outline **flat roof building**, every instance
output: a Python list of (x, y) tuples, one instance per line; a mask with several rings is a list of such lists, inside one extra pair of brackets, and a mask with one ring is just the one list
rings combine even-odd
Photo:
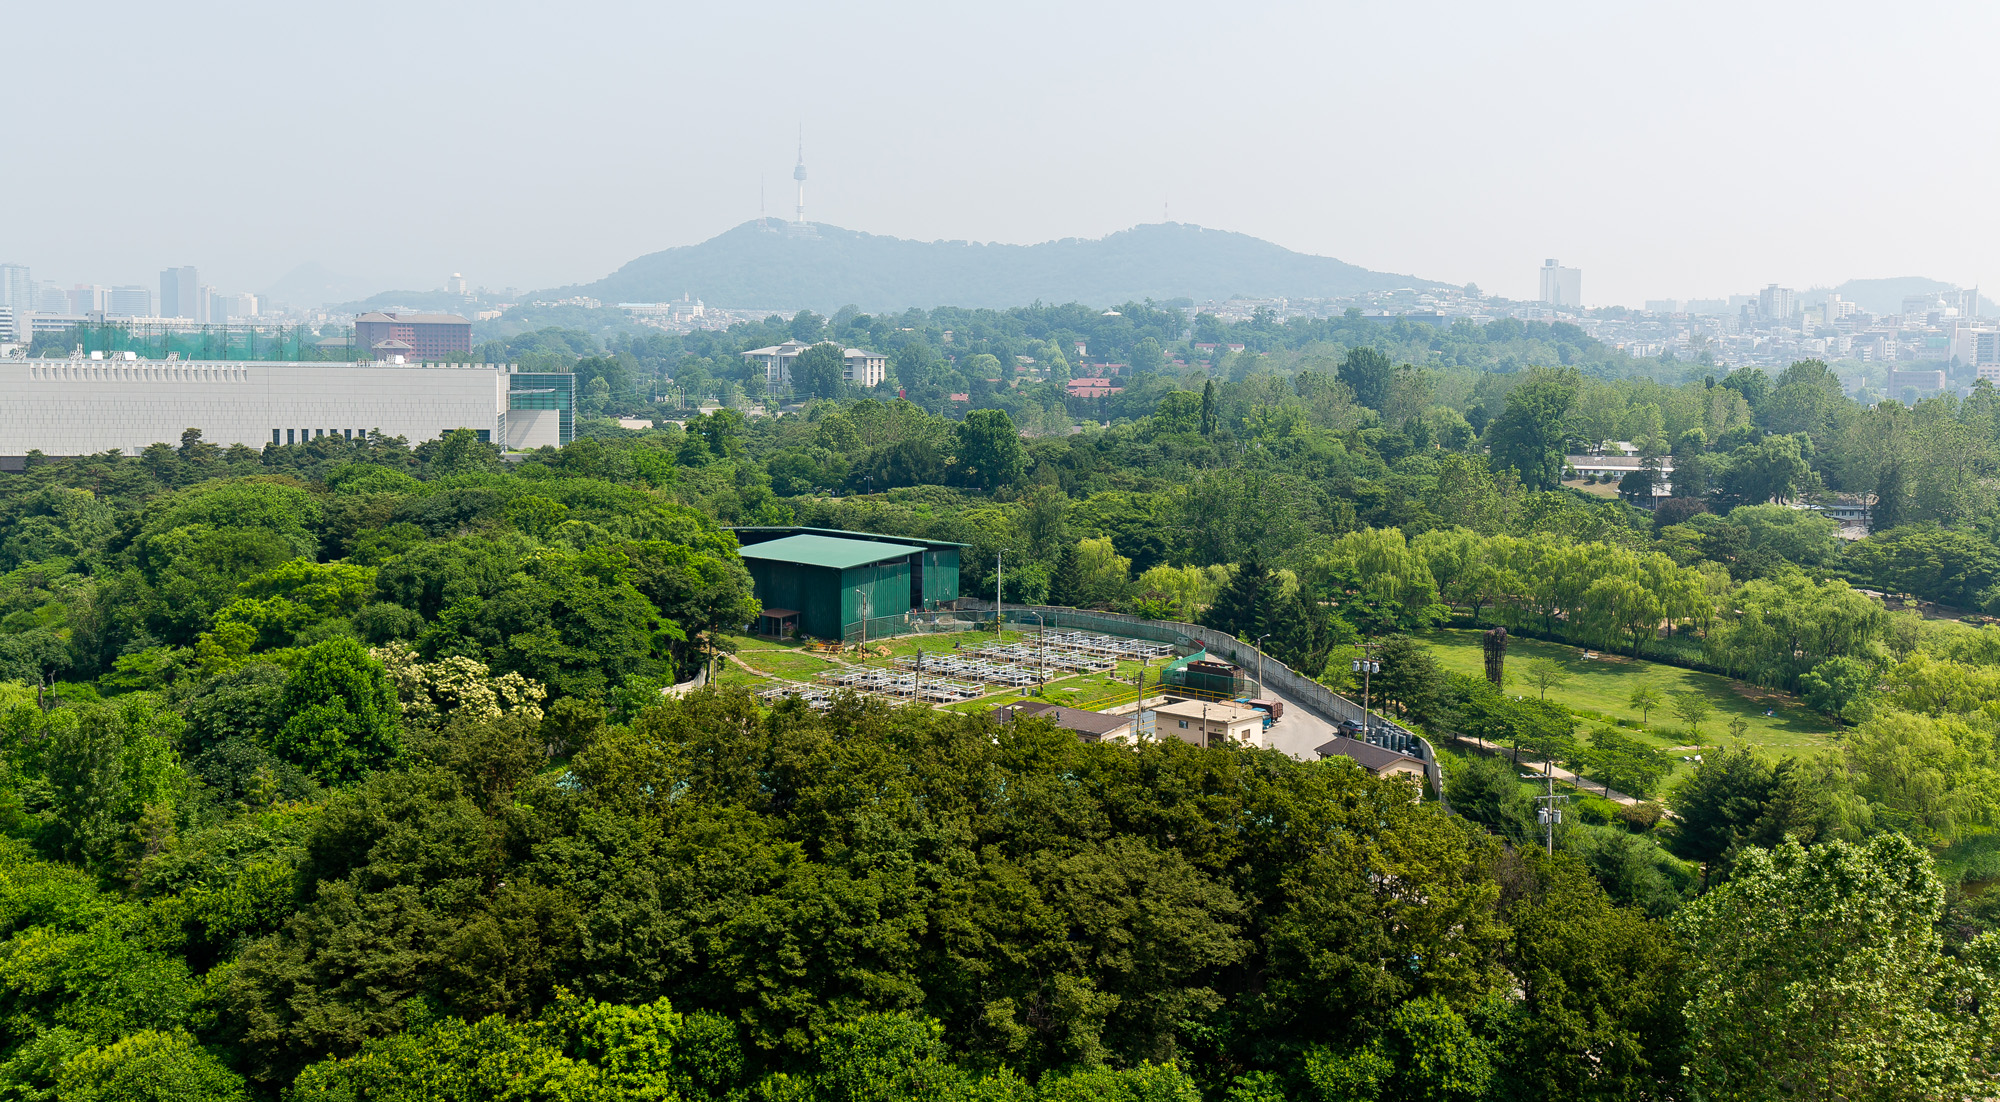
[(1178, 700), (1156, 706), (1155, 731), (1159, 738), (1176, 738), (1196, 746), (1217, 746), (1231, 743), (1262, 748), (1265, 712), (1230, 702), (1195, 700)]
[(409, 362), (433, 362), (462, 357), (471, 350), (471, 322), (457, 315), (369, 312), (355, 318), (355, 337), (358, 347), (369, 350), (375, 360), (391, 360), (400, 354)]
[(115, 358), (0, 360), (0, 466), (18, 466), (32, 450), (56, 457), (116, 451), (135, 455), (154, 442), (178, 443), (184, 431), (199, 428), (205, 441), (222, 447), (297, 443), (329, 435), (353, 437), (375, 432), (419, 443), (463, 427), (512, 450), (565, 445), (573, 436), (573, 375), (521, 372), (514, 365), (482, 364), (410, 366), (345, 363), (143, 360)]
[(1540, 301), (1550, 305), (1575, 309), (1580, 307), (1581, 269), (1561, 266), (1556, 259), (1546, 259), (1540, 273)]

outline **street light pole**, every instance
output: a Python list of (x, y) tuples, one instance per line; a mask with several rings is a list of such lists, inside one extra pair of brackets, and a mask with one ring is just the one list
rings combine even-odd
[(1367, 649), (1380, 645), (1363, 643), (1356, 645), (1363, 650), (1362, 657), (1352, 660), (1351, 667), (1353, 672), (1360, 673), (1364, 679), (1364, 696), (1363, 741), (1372, 745), (1372, 673), (1380, 671), (1380, 662), (1367, 656)]
[(1262, 677), (1262, 666), (1264, 655), (1260, 645), (1274, 633), (1266, 633), (1258, 638), (1254, 644), (1257, 654), (1257, 674), (1258, 694), (1260, 698), (1264, 690), (1264, 683)]

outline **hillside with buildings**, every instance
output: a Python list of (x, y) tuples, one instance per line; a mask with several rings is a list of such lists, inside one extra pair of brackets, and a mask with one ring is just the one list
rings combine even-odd
[(1370, 291), (1442, 286), (1410, 276), (1372, 271), (1332, 258), (1301, 254), (1247, 235), (1176, 223), (1142, 225), (1099, 239), (1066, 239), (1027, 246), (949, 241), (922, 242), (864, 233), (822, 224), (753, 220), (698, 245), (678, 247), (640, 257), (596, 283), (543, 293), (549, 297), (583, 294), (606, 302), (665, 301), (689, 293), (717, 304), (833, 310), (849, 303), (871, 312), (944, 305), (1000, 308), (1034, 301), (1104, 303), (1185, 298), (1201, 301), (1237, 298), (1331, 298)]

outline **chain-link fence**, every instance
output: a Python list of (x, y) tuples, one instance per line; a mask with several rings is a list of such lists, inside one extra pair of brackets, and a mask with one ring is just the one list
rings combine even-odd
[(907, 612), (893, 615), (867, 618), (848, 628), (843, 635), (843, 643), (858, 643), (864, 640), (884, 639), (889, 637), (910, 634), (912, 614)]

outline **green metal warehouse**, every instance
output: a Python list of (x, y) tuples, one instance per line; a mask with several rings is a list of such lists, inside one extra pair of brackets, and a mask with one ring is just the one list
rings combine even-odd
[(958, 599), (959, 543), (799, 527), (735, 528), (742, 557), (753, 579), (755, 595), (766, 608), (757, 630), (766, 634), (796, 633), (836, 640), (859, 634), (865, 613), (869, 635), (889, 635), (906, 629), (909, 611), (943, 608)]

